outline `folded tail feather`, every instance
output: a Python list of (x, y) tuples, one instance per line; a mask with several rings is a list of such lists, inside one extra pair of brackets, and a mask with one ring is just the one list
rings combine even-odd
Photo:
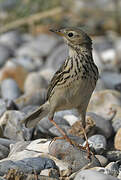
[(49, 113), (49, 106), (50, 108), (48, 100), (46, 103), (41, 106), (31, 114), (22, 121), (22, 124), (25, 123), (25, 125), (28, 129), (29, 128), (36, 126), (37, 123)]

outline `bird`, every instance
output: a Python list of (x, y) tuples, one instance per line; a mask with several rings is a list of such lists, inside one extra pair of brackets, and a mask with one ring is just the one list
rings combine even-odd
[(72, 28), (68, 27), (69, 28), (53, 29), (49, 30), (58, 35), (63, 37), (66, 44), (68, 45), (69, 53), (67, 57), (64, 62), (54, 75), (48, 87), (47, 93), (47, 97), (45, 103), (32, 113), (21, 122), (26, 124), (24, 125), (29, 128), (36, 126), (39, 121), (43, 118), (48, 115), (48, 118), (53, 125), (59, 130), (62, 135), (70, 144), (78, 146), (75, 142), (70, 139), (67, 135), (56, 123), (53, 119), (55, 112), (72, 109), (76, 109), (79, 113), (80, 121), (86, 141), (86, 148), (81, 145), (79, 145), (82, 149), (88, 149), (88, 157), (90, 152), (89, 147), (87, 136), (85, 130), (86, 122), (85, 118), (88, 104), (92, 94), (96, 86), (96, 83), (98, 79), (99, 74), (98, 69), (93, 59), (92, 50), (92, 41), (90, 37), (82, 29), (73, 27)]

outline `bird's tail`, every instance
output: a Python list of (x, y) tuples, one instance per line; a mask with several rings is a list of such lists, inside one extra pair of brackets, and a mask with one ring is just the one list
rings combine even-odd
[(50, 105), (48, 101), (46, 102), (31, 114), (22, 121), (22, 124), (25, 123), (25, 125), (28, 129), (29, 128), (36, 126), (37, 123), (49, 113)]

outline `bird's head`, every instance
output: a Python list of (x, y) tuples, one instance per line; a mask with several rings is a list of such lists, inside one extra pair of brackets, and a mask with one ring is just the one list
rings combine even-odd
[(65, 28), (56, 30), (51, 29), (50, 31), (51, 31), (63, 37), (64, 37), (64, 38), (66, 41), (69, 47), (70, 46), (72, 48), (80, 48), (78, 47), (82, 48), (85, 47), (83, 48), (87, 48), (91, 50), (92, 48), (92, 41), (90, 37), (84, 32), (78, 28)]

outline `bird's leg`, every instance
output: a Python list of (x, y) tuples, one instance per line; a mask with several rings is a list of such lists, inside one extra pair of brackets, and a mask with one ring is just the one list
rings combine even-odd
[(87, 136), (85, 130), (86, 129), (82, 126), (83, 133), (86, 141), (85, 149), (87, 150), (87, 156), (90, 160), (90, 155), (94, 154), (90, 151), (90, 150)]
[(56, 127), (63, 136), (64, 137), (60, 137), (54, 138), (54, 140), (59, 139), (66, 139), (66, 141), (70, 143), (70, 144), (75, 146), (84, 150), (86, 150), (86, 148), (80, 145), (79, 145), (70, 139), (66, 134), (56, 123), (53, 119), (49, 119), (52, 124)]

